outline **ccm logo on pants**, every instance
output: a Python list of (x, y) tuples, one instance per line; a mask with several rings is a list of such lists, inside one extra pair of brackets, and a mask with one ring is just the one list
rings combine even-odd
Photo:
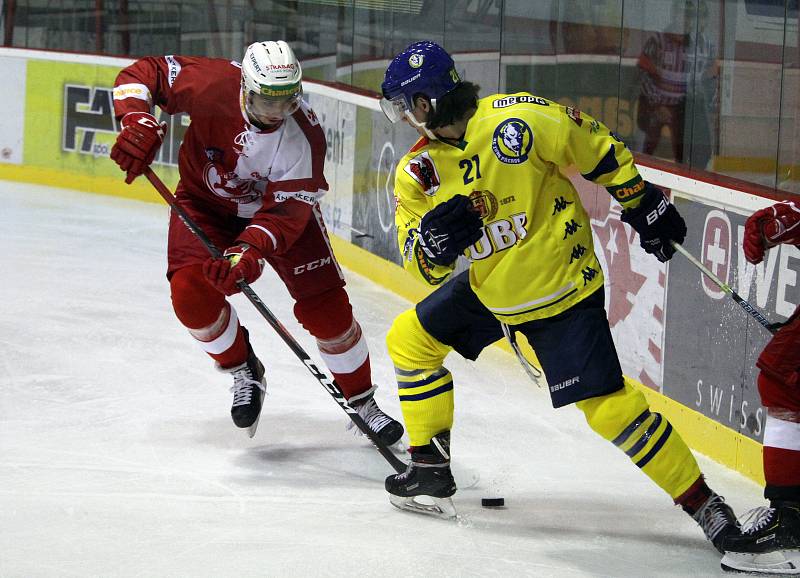
[(312, 261), (306, 264), (301, 265), (294, 268), (293, 273), (295, 275), (299, 275), (307, 271), (310, 271), (321, 267), (327, 265), (331, 264), (332, 260), (331, 255), (325, 258)]

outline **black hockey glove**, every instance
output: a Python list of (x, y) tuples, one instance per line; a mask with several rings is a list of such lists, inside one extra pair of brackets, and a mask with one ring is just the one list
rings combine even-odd
[(431, 262), (438, 265), (451, 265), (463, 251), (481, 238), (482, 219), (474, 208), (469, 198), (463, 195), (456, 195), (444, 203), (438, 205), (426, 213), (422, 218), (418, 229), (420, 246), (425, 252)]
[(639, 234), (641, 247), (649, 254), (653, 254), (662, 262), (668, 261), (676, 251), (670, 242), (683, 243), (687, 230), (685, 222), (673, 204), (670, 203), (662, 191), (651, 183), (645, 182), (645, 193), (639, 206), (632, 209), (624, 210), (621, 217), (622, 221), (629, 224)]

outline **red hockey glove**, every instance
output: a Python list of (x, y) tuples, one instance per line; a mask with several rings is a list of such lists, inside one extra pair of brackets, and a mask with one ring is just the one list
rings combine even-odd
[(759, 264), (763, 259), (765, 250), (782, 243), (800, 245), (800, 209), (792, 202), (781, 202), (753, 213), (746, 222), (743, 243), (743, 247), (746, 259), (753, 264)]
[(482, 220), (477, 211), (473, 209), (471, 201), (464, 195), (456, 195), (447, 201), (438, 205), (423, 215), (418, 230), (420, 245), (427, 255), (430, 261), (438, 265), (451, 265), (465, 249), (479, 240), (482, 235)]
[(684, 241), (687, 230), (685, 222), (673, 204), (669, 202), (663, 192), (651, 183), (645, 182), (645, 193), (638, 207), (624, 210), (621, 216), (622, 221), (629, 224), (640, 235), (640, 244), (646, 253), (655, 255), (659, 261), (666, 262), (672, 257), (675, 251), (670, 241), (675, 241), (681, 245)]
[(130, 184), (137, 176), (141, 175), (152, 162), (158, 149), (162, 144), (166, 131), (166, 123), (159, 124), (155, 117), (149, 113), (139, 112), (132, 112), (125, 115), (121, 120), (122, 129), (111, 151), (110, 157), (127, 173), (126, 183)]
[(260, 251), (256, 248), (243, 243), (226, 249), (222, 258), (208, 258), (203, 265), (203, 273), (211, 285), (220, 292), (228, 296), (238, 293), (240, 289), (236, 282), (243, 280), (249, 285), (258, 279), (262, 272), (264, 264), (264, 260)]

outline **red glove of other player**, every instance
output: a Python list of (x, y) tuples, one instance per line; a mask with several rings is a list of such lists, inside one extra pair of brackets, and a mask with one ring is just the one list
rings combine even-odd
[(152, 162), (157, 151), (163, 142), (166, 131), (166, 123), (159, 124), (153, 115), (143, 112), (132, 112), (125, 115), (121, 120), (122, 129), (111, 151), (110, 157), (127, 173), (126, 183), (130, 184), (137, 176), (141, 175)]
[(781, 202), (753, 213), (746, 222), (743, 243), (743, 249), (747, 260), (755, 265), (763, 260), (765, 250), (782, 243), (800, 245), (800, 209), (792, 202)]
[(203, 263), (203, 273), (211, 285), (220, 292), (229, 296), (241, 292), (237, 282), (242, 280), (249, 284), (253, 283), (262, 273), (264, 262), (261, 252), (256, 248), (244, 243), (227, 249), (222, 258), (210, 258)]

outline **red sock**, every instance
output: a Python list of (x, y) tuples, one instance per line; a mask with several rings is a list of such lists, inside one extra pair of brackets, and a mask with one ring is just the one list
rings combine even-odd
[(693, 516), (708, 499), (711, 495), (712, 491), (708, 486), (701, 475), (685, 492), (675, 499), (675, 503), (681, 506), (684, 511)]
[(323, 360), (335, 379), (347, 400), (372, 388), (371, 369), (368, 348), (360, 326), (353, 316), (348, 297), (343, 288), (337, 288), (320, 295), (298, 301), (294, 309), (297, 319), (317, 340), (317, 344)]

